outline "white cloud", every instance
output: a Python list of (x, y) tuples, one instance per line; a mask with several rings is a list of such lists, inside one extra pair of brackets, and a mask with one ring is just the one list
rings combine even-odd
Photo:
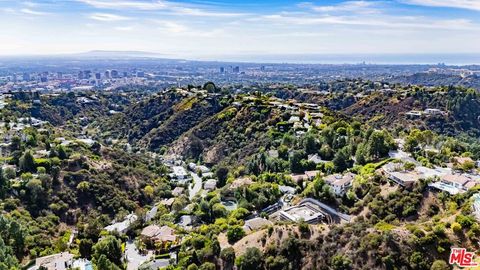
[(88, 17), (94, 20), (107, 22), (120, 21), (130, 20), (130, 18), (128, 17), (118, 15), (114, 14), (106, 13), (96, 13), (92, 14)]
[(0, 11), (5, 13), (9, 13), (11, 14), (15, 13), (15, 9), (11, 8), (0, 8)]
[(303, 16), (284, 14), (273, 14), (247, 19), (251, 21), (263, 21), (285, 26), (292, 25), (302, 26), (317, 25), (332, 25), (361, 26), (375, 28), (415, 30), (434, 29), (438, 29), (476, 30), (480, 29), (480, 25), (476, 24), (468, 19), (445, 19), (443, 20), (420, 16), (406, 16), (390, 15), (379, 12), (378, 13), (358, 14), (353, 14), (347, 12), (336, 15), (304, 13)]
[(38, 4), (33, 2), (28, 1), (21, 3), (26, 6), (31, 8), (39, 6), (38, 5)]
[(371, 13), (377, 13), (378, 11), (376, 7), (379, 4), (375, 2), (361, 1), (348, 1), (335, 5), (314, 5), (310, 3), (306, 3), (300, 4), (300, 7), (306, 7), (311, 9), (317, 12), (329, 13), (336, 12), (351, 12), (368, 14)]
[(441, 7), (456, 8), (473, 10), (480, 11), (480, 1), (478, 0), (403, 0), (400, 2), (408, 4), (425, 6), (436, 7)]
[(35, 15), (39, 16), (44, 15), (48, 15), (49, 13), (33, 10), (29, 8), (22, 8), (24, 9), (20, 9), (20, 12), (31, 15)]
[(154, 1), (150, 2), (142, 1), (114, 0), (110, 1), (98, 0), (76, 0), (82, 3), (90, 5), (96, 8), (102, 9), (129, 10), (152, 11), (164, 11), (169, 12), (175, 15), (185, 15), (201, 17), (231, 17), (240, 16), (246, 14), (238, 13), (222, 12), (220, 11), (203, 9), (193, 5), (189, 5), (166, 1)]
[(159, 20), (155, 20), (155, 24), (156, 22), (159, 26), (158, 28), (163, 31), (165, 31), (171, 33), (180, 33), (185, 32), (190, 29), (186, 26), (179, 23), (173, 21)]
[(113, 28), (116, 30), (121, 31), (131, 31), (135, 28), (132, 26), (118, 26)]
[(111, 0), (107, 1), (99, 0), (78, 0), (78, 1), (92, 6), (97, 8), (118, 9), (127, 9), (150, 10), (156, 10), (165, 9), (167, 6), (166, 2), (162, 1), (153, 1), (149, 2), (139, 1), (133, 1)]
[(247, 15), (248, 14), (240, 13), (230, 13), (226, 12), (210, 11), (205, 10), (196, 8), (180, 7), (176, 6), (178, 7), (172, 7), (171, 9), (175, 14), (182, 15), (196, 16), (203, 17), (235, 17)]

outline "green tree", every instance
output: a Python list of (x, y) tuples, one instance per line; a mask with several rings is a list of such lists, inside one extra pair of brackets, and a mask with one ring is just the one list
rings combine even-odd
[(430, 268), (430, 270), (447, 270), (451, 269), (445, 261), (441, 260), (438, 260), (434, 261)]
[(46, 192), (40, 179), (34, 178), (29, 181), (26, 185), (27, 191), (27, 199), (29, 203), (30, 207), (30, 209), (36, 212), (40, 211), (40, 210), (45, 208), (48, 203)]
[(223, 267), (225, 270), (229, 270), (233, 269), (234, 264), (235, 260), (235, 252), (233, 248), (232, 247), (228, 247), (228, 248), (223, 249), (220, 254), (220, 258), (221, 258), (223, 263)]
[(334, 255), (331, 261), (332, 268), (336, 270), (345, 270), (352, 269), (352, 266), (351, 268), (352, 261), (347, 257), (340, 254)]
[(265, 260), (266, 269), (273, 270), (277, 270), (290, 269), (292, 268), (289, 268), (290, 261), (286, 258), (283, 256), (278, 256), (272, 257), (274, 256), (270, 256)]
[(368, 147), (370, 156), (374, 159), (376, 159), (387, 156), (388, 153), (394, 146), (395, 145), (392, 137), (385, 131), (373, 131), (369, 138), (368, 143)]
[(10, 270), (20, 269), (18, 263), (18, 261), (11, 247), (6, 245), (3, 239), (0, 236), (0, 270)]
[(218, 92), (218, 90), (214, 83), (212, 82), (208, 82), (203, 85), (203, 89), (210, 93), (214, 93)]
[(307, 154), (312, 154), (317, 152), (317, 144), (316, 139), (314, 135), (309, 133), (310, 134), (307, 134), (304, 140), (304, 147)]
[(121, 270), (121, 268), (111, 261), (110, 261), (106, 255), (102, 254), (97, 260), (96, 264), (96, 270)]
[(56, 150), (58, 155), (58, 159), (59, 157), (62, 161), (63, 160), (68, 158), (68, 156), (67, 152), (64, 146), (62, 145), (58, 145)]
[(91, 239), (81, 239), (79, 243), (79, 251), (82, 258), (85, 258), (90, 259), (92, 254), (92, 251), (93, 243)]
[(218, 186), (221, 187), (225, 186), (229, 171), (227, 167), (223, 166), (219, 166), (216, 171), (216, 175), (218, 180)]
[(306, 155), (304, 151), (300, 151), (296, 150), (298, 151), (294, 151), (290, 157), (290, 170), (294, 173), (299, 173), (303, 172), (304, 169), (302, 163), (302, 158), (303, 160), (306, 156)]
[(10, 147), (11, 151), (19, 151), (21, 148), (21, 138), (18, 136), (13, 136), (11, 142)]
[(236, 259), (236, 264), (238, 268), (238, 270), (253, 270), (262, 269), (263, 267), (263, 259), (261, 251), (258, 248), (254, 247), (248, 247), (246, 250), (245, 254), (241, 256)]
[(118, 266), (121, 266), (122, 255), (121, 242), (115, 237), (110, 235), (106, 237), (93, 246), (93, 257), (99, 264), (102, 255), (106, 257), (107, 260), (111, 262)]
[(347, 147), (345, 147), (341, 149), (336, 153), (334, 158), (333, 161), (335, 171), (340, 172), (342, 172), (351, 167), (351, 160), (349, 152)]
[(0, 199), (4, 199), (7, 192), (9, 188), (9, 184), (10, 182), (5, 176), (3, 171), (1, 167), (0, 169)]
[(200, 266), (199, 270), (214, 270), (216, 269), (215, 264), (214, 264), (210, 262), (206, 262), (204, 263)]
[(31, 152), (32, 151), (26, 150), (20, 159), (19, 163), (20, 169), (24, 172), (35, 172), (35, 165), (34, 158)]
[(235, 225), (230, 227), (229, 227), (227, 231), (227, 236), (229, 243), (233, 244), (234, 243), (241, 239), (245, 236), (245, 232), (241, 226)]

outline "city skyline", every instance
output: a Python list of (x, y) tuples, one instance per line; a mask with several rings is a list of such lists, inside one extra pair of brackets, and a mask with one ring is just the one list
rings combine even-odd
[(3, 26), (0, 36), (0, 55), (35, 55), (77, 53), (94, 50), (143, 51), (153, 52), (168, 57), (220, 60), (245, 57), (253, 58), (257, 55), (336, 54), (399, 54), (430, 53), (435, 54), (480, 53), (480, 2), (473, 0), (403, 0), (377, 1), (242, 1), (175, 1), (87, 0), (65, 1), (27, 1), (19, 2), (7, 0), (0, 2), (0, 21)]

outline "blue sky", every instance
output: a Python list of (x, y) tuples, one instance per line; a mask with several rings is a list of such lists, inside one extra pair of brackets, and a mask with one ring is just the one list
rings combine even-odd
[(223, 59), (235, 55), (300, 54), (376, 54), (393, 53), (397, 54), (420, 53), (480, 53), (480, 0), (396, 0), (358, 1), (320, 0), (316, 1), (258, 0), (231, 1), (225, 0), (173, 0), (169, 1), (127, 0), (68, 0), (20, 1), (0, 0), (0, 55), (34, 54), (56, 54), (82, 52), (92, 50), (132, 50), (156, 52), (171, 57), (181, 57), (201, 59)]

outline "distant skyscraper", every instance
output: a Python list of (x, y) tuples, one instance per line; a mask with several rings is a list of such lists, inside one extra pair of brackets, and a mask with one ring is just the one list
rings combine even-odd
[(81, 70), (78, 74), (78, 79), (80, 79), (80, 80), (85, 78), (83, 70), (82, 72)]
[(25, 72), (24, 74), (23, 72), (23, 76), (22, 76), (24, 81), (30, 81), (30, 74)]
[(124, 78), (127, 78), (128, 76), (128, 72), (125, 71), (122, 73)]
[(225, 68), (224, 67), (220, 67), (220, 73), (225, 73)]
[(119, 76), (118, 71), (116, 70), (111, 70), (110, 74), (112, 78), (118, 78)]
[(100, 80), (101, 78), (101, 73), (97, 72), (96, 74), (95, 72), (95, 79)]
[(89, 70), (85, 70), (84, 72), (84, 76), (86, 79), (90, 79), (92, 76), (92, 72)]
[(261, 71), (265, 71), (266, 70), (265, 66), (261, 66), (260, 69)]
[(235, 66), (233, 69), (234, 74), (235, 73), (239, 73), (240, 71), (240, 67), (239, 66)]
[(57, 79), (62, 79), (63, 77), (63, 73), (61, 72), (57, 72)]
[(145, 75), (143, 71), (137, 71), (137, 75), (135, 76), (140, 77), (144, 77)]
[(111, 74), (110, 76), (110, 72), (108, 69), (106, 72), (105, 70), (104, 76), (106, 76), (104, 77), (108, 79), (109, 77), (110, 79)]

